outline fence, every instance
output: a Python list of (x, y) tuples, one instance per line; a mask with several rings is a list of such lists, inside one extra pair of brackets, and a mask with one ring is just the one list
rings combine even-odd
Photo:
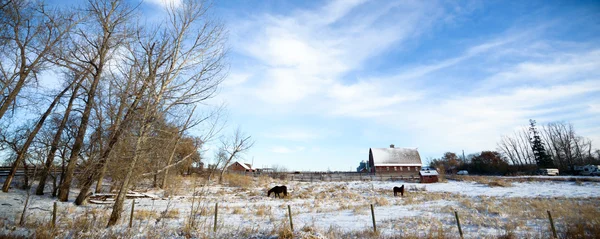
[(228, 172), (231, 173), (253, 177), (257, 177), (262, 175), (283, 180), (306, 182), (313, 182), (322, 181), (326, 182), (335, 181), (387, 181), (385, 180), (396, 181), (400, 180), (405, 181), (418, 181), (419, 179), (418, 175), (409, 175), (387, 174), (381, 174), (358, 172), (297, 172), (287, 173), (279, 172), (281, 173), (271, 172), (243, 172), (232, 171)]
[[(32, 166), (34, 167), (28, 167), (27, 170), (24, 169), (26, 168), (21, 167), (17, 168), (17, 170), (15, 176), (24, 176), (26, 171), (27, 172), (28, 177), (29, 176), (33, 176), (33, 174), (36, 170), (35, 171), (36, 166)], [(13, 167), (0, 167), (0, 177), (5, 177), (9, 175), (12, 168)]]
[[(549, 230), (552, 234), (552, 238), (558, 238), (558, 237), (554, 221), (551, 214), (551, 211), (547, 210), (547, 212), (549, 223)], [(51, 220), (50, 224), (52, 228), (56, 228), (58, 205), (57, 207), (57, 202), (53, 202), (53, 207), (51, 211)], [(370, 209), (372, 222), (373, 232), (378, 235), (377, 227), (377, 223), (375, 215), (374, 204), (370, 204)], [(458, 212), (455, 209), (454, 213), (456, 225), (459, 235), (458, 235), (461, 239), (465, 237), (461, 226)], [(287, 216), (289, 220), (289, 226), (291, 231), (294, 232), (293, 215), (292, 210), (290, 205), (288, 203), (287, 208)], [(131, 209), (129, 217), (129, 221), (128, 225), (130, 229), (133, 225), (133, 220), (135, 212), (135, 199), (133, 199), (131, 205)], [(217, 231), (217, 222), (219, 205), (218, 202), (215, 205), (214, 215), (213, 232), (216, 233)], [(27, 207), (26, 203), (21, 220), (20, 225), (23, 225), (23, 217)], [(187, 223), (193, 223), (193, 220)]]

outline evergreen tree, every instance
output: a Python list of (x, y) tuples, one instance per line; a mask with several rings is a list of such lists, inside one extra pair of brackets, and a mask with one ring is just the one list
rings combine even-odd
[(530, 138), (532, 146), (532, 149), (536, 163), (539, 168), (553, 168), (554, 166), (553, 162), (550, 156), (547, 154), (542, 141), (535, 126), (536, 122), (535, 120), (530, 119), (530, 126), (529, 130), (531, 131), (532, 137)]

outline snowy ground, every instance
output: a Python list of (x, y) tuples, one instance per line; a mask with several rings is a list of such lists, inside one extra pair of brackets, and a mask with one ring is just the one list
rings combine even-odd
[[(454, 210), (460, 217), (462, 228), (466, 238), (497, 237), (509, 234), (519, 237), (546, 237), (550, 234), (546, 211), (551, 209), (558, 232), (564, 232), (569, 222), (579, 219), (584, 220), (590, 215), (598, 215), (600, 204), (600, 182), (559, 182), (553, 181), (531, 182), (513, 182), (511, 187), (491, 187), (486, 184), (467, 181), (451, 181), (443, 183), (428, 184), (371, 181), (305, 183), (255, 179), (247, 188), (212, 185), (204, 187), (197, 185), (195, 190), (192, 182), (188, 180), (168, 193), (174, 196), (164, 198), (165, 192), (160, 190), (147, 191), (163, 198), (158, 200), (148, 198), (136, 199), (133, 230), (127, 228), (132, 201), (127, 199), (120, 226), (104, 229), (112, 206), (91, 204), (77, 208), (72, 202), (59, 202), (58, 225), (57, 231), (47, 232), (54, 198), (47, 196), (31, 196), (25, 226), (17, 226), (26, 196), (25, 191), (13, 189), (8, 193), (0, 193), (0, 235), (20, 235), (28, 237), (41, 233), (49, 233), (57, 237), (102, 237), (114, 235), (125, 237), (223, 237), (259, 238), (286, 237), (285, 229), (289, 227), (287, 205), (292, 209), (295, 237), (317, 238), (366, 237), (426, 237), (440, 233), (447, 237), (458, 237)], [(286, 184), (290, 195), (286, 199), (266, 198), (266, 192), (269, 187)], [(408, 191), (404, 197), (394, 197), (391, 189), (404, 184)], [(372, 222), (370, 204), (374, 204), (374, 212), (379, 234), (372, 234)], [(195, 214), (194, 227), (189, 227), (192, 203), (200, 207)], [(214, 207), (218, 201), (217, 233), (213, 233)], [(71, 192), (71, 198), (75, 197), (77, 192)]]

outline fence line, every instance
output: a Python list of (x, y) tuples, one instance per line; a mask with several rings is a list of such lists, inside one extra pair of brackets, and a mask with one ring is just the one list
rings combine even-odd
[[(53, 208), (52, 212), (51, 223), (52, 228), (56, 228), (57, 212), (57, 203), (56, 200), (53, 204)], [(547, 210), (547, 212), (551, 227), (550, 227), (553, 238), (558, 238), (558, 237), (554, 223), (550, 210)], [(370, 204), (371, 215), (373, 230), (374, 233), (378, 234), (376, 223), (376, 219), (375, 215), (374, 204)], [(458, 213), (455, 209), (454, 214), (460, 238), (465, 238), (462, 230)], [(294, 229), (291, 206), (288, 203), (287, 208), (287, 213), (290, 225), (291, 232), (293, 233)], [(219, 202), (215, 203), (214, 217), (213, 232), (216, 233), (217, 227), (218, 203)], [(133, 199), (129, 221), (129, 228), (132, 228), (134, 217), (134, 211), (135, 199)]]
[(309, 182), (322, 181), (326, 182), (333, 181), (383, 181), (387, 180), (392, 181), (396, 181), (400, 180), (407, 181), (415, 181), (419, 180), (418, 174), (387, 174), (383, 173), (379, 174), (374, 173), (352, 172), (300, 172), (286, 173), (278, 172), (280, 173), (272, 172), (247, 172), (231, 171), (227, 173), (253, 177), (266, 176), (278, 179), (303, 182)]

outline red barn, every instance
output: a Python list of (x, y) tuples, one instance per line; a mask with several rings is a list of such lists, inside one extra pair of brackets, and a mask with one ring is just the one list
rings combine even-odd
[(412, 176), (418, 176), (422, 165), (421, 159), (417, 149), (407, 148), (395, 148), (393, 144), (388, 148), (369, 148), (369, 160), (367, 168), (367, 171), (378, 174)]
[(243, 163), (236, 161), (236, 162), (229, 166), (228, 165), (227, 171), (240, 172), (254, 172), (257, 170), (251, 167), (253, 166), (251, 164)]

